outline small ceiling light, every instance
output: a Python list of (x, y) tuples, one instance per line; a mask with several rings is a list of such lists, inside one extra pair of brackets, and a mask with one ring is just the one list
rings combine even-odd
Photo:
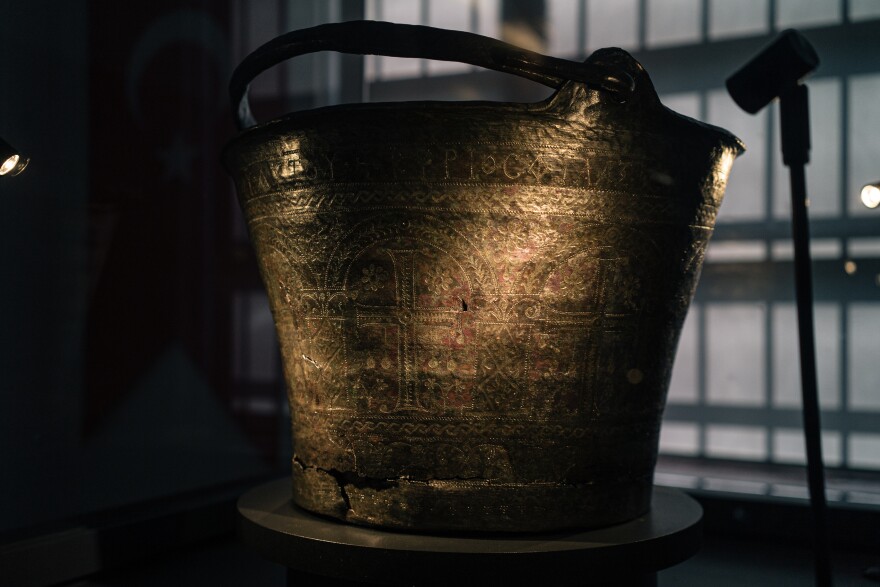
[(29, 162), (29, 158), (24, 157), (13, 147), (0, 138), (0, 176), (15, 176), (22, 172), (27, 166)]
[(873, 209), (880, 206), (880, 179), (878, 181), (864, 186), (861, 191), (861, 202), (868, 208)]

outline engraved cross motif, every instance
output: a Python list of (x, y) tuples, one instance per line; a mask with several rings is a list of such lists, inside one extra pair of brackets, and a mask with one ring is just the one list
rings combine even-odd
[[(630, 311), (613, 311), (608, 307), (612, 304), (608, 298), (614, 287), (613, 277), (615, 259), (599, 258), (595, 284), (591, 289), (590, 296), (585, 310), (578, 311), (552, 312), (557, 316), (551, 323), (565, 327), (580, 328), (586, 326), (615, 330), (625, 326), (631, 315)], [(617, 295), (625, 295), (625, 291)]]
[[(622, 352), (632, 339), (632, 333), (635, 328), (635, 308), (627, 308), (625, 304), (614, 304), (610, 298), (614, 289), (615, 259), (600, 258), (587, 303), (578, 310), (546, 308), (546, 313), (538, 320), (544, 323), (538, 334), (551, 344), (543, 358), (558, 356), (563, 362), (556, 367), (563, 371), (547, 374), (557, 377), (563, 395), (552, 398), (552, 402), (569, 402), (569, 409), (574, 411), (586, 407), (581, 403), (588, 398), (581, 396), (576, 399), (572, 394), (578, 389), (583, 390), (590, 389), (590, 400), (595, 408), (601, 400), (600, 395), (610, 391), (607, 386), (609, 371), (624, 357), (616, 355)], [(571, 353), (566, 359), (559, 355), (560, 351), (564, 354), (567, 348)], [(556, 404), (551, 409), (560, 409)], [(599, 382), (606, 382), (601, 385), (594, 385)]]
[(420, 251), (416, 249), (384, 249), (392, 259), (394, 271), (396, 306), (357, 305), (357, 327), (371, 325), (392, 325), (397, 327), (397, 339), (398, 398), (394, 411), (415, 410), (425, 410), (418, 398), (418, 361), (417, 328), (427, 326), (439, 326), (452, 327), (459, 311), (440, 307), (428, 308), (418, 306), (416, 298), (416, 259)]

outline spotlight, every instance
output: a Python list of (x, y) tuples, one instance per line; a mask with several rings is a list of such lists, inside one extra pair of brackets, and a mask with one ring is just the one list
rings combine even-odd
[(27, 166), (29, 162), (29, 158), (23, 157), (17, 150), (0, 138), (0, 176), (15, 176), (22, 172)]
[(880, 206), (880, 180), (863, 186), (861, 190), (861, 202), (868, 208), (873, 209)]
[(798, 31), (791, 29), (781, 32), (776, 40), (734, 74), (727, 79), (726, 85), (732, 98), (742, 109), (751, 114), (755, 114), (774, 99), (783, 98), (806, 76), (818, 67), (819, 58), (809, 41)]

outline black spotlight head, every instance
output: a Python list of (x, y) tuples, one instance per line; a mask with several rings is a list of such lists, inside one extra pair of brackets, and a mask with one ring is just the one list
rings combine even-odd
[(753, 114), (757, 112), (788, 89), (794, 86), (806, 75), (816, 69), (820, 61), (814, 49), (804, 36), (796, 30), (790, 29), (781, 33), (776, 40), (735, 73), (726, 80), (727, 89), (734, 101), (744, 110)]

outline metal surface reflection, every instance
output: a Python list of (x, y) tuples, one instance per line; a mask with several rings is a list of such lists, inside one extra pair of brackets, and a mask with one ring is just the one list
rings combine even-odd
[[(660, 421), (680, 328), (692, 296), (731, 165), (743, 146), (732, 134), (676, 114), (661, 105), (646, 71), (623, 50), (596, 52), (582, 68), (621, 72), (635, 81), (635, 90), (624, 103), (612, 92), (574, 81), (559, 81), (557, 93), (540, 104), (415, 103), (345, 106), (299, 113), (243, 131), (226, 149), (226, 164), (234, 178), (271, 301), (284, 361), (292, 415), (294, 501), (306, 509), (361, 524), (421, 529), (510, 531), (603, 526), (634, 518), (649, 508)], [(514, 50), (485, 39), (503, 56)], [(519, 57), (517, 68), (531, 69), (531, 61)], [(250, 111), (236, 111), (245, 126)], [(424, 27), (404, 27), (418, 35)]]

